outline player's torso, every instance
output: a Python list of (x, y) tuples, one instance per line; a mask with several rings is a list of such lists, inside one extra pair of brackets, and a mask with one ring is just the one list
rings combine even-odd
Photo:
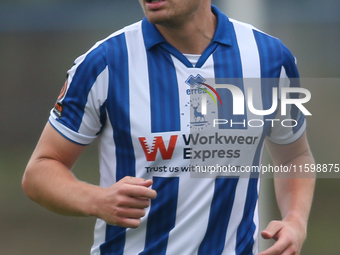
[[(247, 99), (249, 89), (252, 89), (253, 106), (257, 109), (267, 109), (271, 106), (270, 102), (262, 99), (263, 95), (271, 94), (272, 85), (266, 87), (261, 84), (261, 70), (260, 58), (252, 31), (247, 31), (248, 35), (252, 40), (248, 40), (246, 45), (232, 46), (218, 45), (209, 56), (205, 56), (203, 63), (197, 68), (190, 66), (181, 59), (182, 55), (178, 52), (173, 53), (160, 46), (147, 50), (142, 43), (134, 43), (143, 40), (143, 35), (139, 29), (132, 29), (124, 33), (126, 48), (125, 59), (120, 61), (119, 65), (109, 65), (109, 74), (115, 76), (118, 72), (121, 79), (115, 77), (110, 83), (107, 103), (108, 122), (102, 133), (102, 147), (110, 152), (117, 161), (110, 170), (115, 169), (122, 171), (119, 164), (128, 164), (130, 169), (118, 175), (117, 178), (130, 175), (146, 178), (154, 176), (176, 176), (181, 173), (188, 174), (194, 170), (193, 164), (206, 164), (214, 165), (219, 164), (237, 166), (250, 166), (259, 164), (260, 153), (264, 137), (268, 132), (272, 123), (265, 120), (263, 116), (256, 115), (249, 109)], [(216, 85), (233, 85), (240, 91), (244, 101), (242, 114), (235, 114), (234, 101), (238, 100), (230, 90), (221, 88), (214, 90)], [(108, 167), (113, 162), (104, 164)], [(105, 186), (113, 184), (108, 182)]]
[[(249, 86), (253, 88), (254, 97), (258, 98), (256, 108), (261, 109), (268, 107), (261, 101), (262, 89), (260, 80), (248, 82), (242, 79), (246, 77), (261, 78), (259, 57), (253, 36), (253, 42), (233, 49), (222, 46), (217, 47), (205, 60), (199, 68), (188, 67), (178, 56), (158, 47), (147, 51), (143, 45), (134, 43), (143, 39), (141, 31), (134, 29), (125, 32), (126, 53), (121, 61), (121, 65), (108, 65), (110, 75), (121, 74), (110, 81), (106, 107), (108, 119), (100, 137), (101, 155), (101, 185), (108, 187), (126, 175), (154, 180), (153, 188), (157, 189), (158, 197), (151, 204), (139, 228), (123, 230), (116, 227), (106, 225), (99, 220), (96, 229), (96, 236), (93, 255), (100, 250), (102, 255), (116, 248), (126, 254), (164, 254), (233, 254), (238, 249), (251, 254), (257, 234), (257, 215), (256, 210), (258, 190), (258, 178), (240, 178), (236, 172), (230, 173), (234, 178), (218, 178), (202, 167), (233, 166), (251, 166), (259, 164), (264, 138), (268, 131), (270, 123), (266, 123), (262, 117), (255, 116), (245, 104), (243, 115), (235, 115), (233, 111), (232, 94), (222, 89), (212, 90), (202, 85), (231, 84), (237, 87), (246, 97)], [(203, 100), (206, 100), (206, 112), (202, 112)], [(248, 121), (252, 119), (259, 119), (258, 123)], [(236, 79), (220, 80), (227, 77)], [(220, 175), (227, 176), (223, 170)]]

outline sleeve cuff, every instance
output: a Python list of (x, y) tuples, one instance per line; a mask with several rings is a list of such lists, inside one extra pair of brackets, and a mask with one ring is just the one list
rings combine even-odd
[(296, 141), (302, 136), (306, 129), (307, 124), (306, 123), (306, 119), (305, 119), (299, 130), (295, 133), (293, 135), (293, 132), (287, 133), (286, 136), (283, 136), (279, 138), (275, 138), (268, 136), (267, 137), (268, 140), (276, 144), (283, 145), (287, 145), (292, 143)]
[(52, 114), (51, 114), (49, 118), (49, 123), (63, 136), (67, 139), (77, 144), (83, 145), (87, 145), (91, 143), (96, 137), (97, 136), (89, 136), (81, 134), (72, 130), (65, 126), (55, 118), (54, 118)]

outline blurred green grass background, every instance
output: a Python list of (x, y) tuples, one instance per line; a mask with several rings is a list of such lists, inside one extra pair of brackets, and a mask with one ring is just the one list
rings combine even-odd
[[(21, 188), (21, 180), (26, 164), (44, 126), (49, 113), (64, 82), (67, 69), (71, 67), (74, 59), (85, 52), (96, 42), (122, 26), (130, 23), (143, 17), (136, 0), (123, 1), (129, 4), (122, 9), (114, 7), (109, 3), (123, 5), (121, 1), (99, 1), (108, 12), (113, 14), (107, 19), (107, 13), (103, 14), (101, 10), (89, 8), (86, 13), (96, 13), (89, 18), (79, 13), (72, 16), (65, 10), (71, 7), (61, 5), (55, 13), (50, 8), (51, 14), (47, 13), (33, 21), (26, 16), (25, 7), (13, 5), (21, 1), (0, 1), (0, 187), (0, 254), (25, 255), (89, 254), (93, 238), (93, 230), (95, 219), (60, 216), (40, 207), (26, 197)], [(265, 31), (280, 38), (290, 49), (297, 58), (301, 77), (325, 78), (329, 77), (340, 78), (340, 52), (338, 44), (340, 40), (340, 21), (329, 19), (335, 13), (340, 13), (339, 1), (327, 0), (320, 2), (313, 0), (290, 1), (262, 0), (266, 7), (264, 19)], [(340, 119), (340, 88), (338, 80), (335, 86), (327, 86), (305, 87), (311, 90), (312, 100), (306, 106), (314, 115), (308, 118), (308, 135), (313, 153), (318, 163), (340, 163), (340, 137), (339, 133)], [(309, 224), (308, 237), (301, 255), (340, 255), (340, 178), (336, 179), (318, 179)], [(99, 180), (96, 144), (92, 144), (85, 152), (77, 163), (73, 171), (79, 179), (97, 184)], [(279, 215), (274, 199), (272, 179), (264, 179), (261, 193), (260, 212), (266, 215), (262, 222), (262, 228), (272, 219), (278, 219)], [(80, 3), (71, 10), (77, 10), (87, 6), (91, 1), (46, 1), (47, 5), (32, 1), (33, 5), (28, 8), (33, 14), (40, 8), (45, 8), (52, 3)], [(51, 15), (63, 29), (46, 29), (43, 23)], [(24, 22), (41, 24), (41, 28), (33, 30)], [(15, 22), (19, 22), (20, 18), (24, 19), (22, 28)], [(87, 23), (83, 28), (78, 26), (82, 23)], [(50, 23), (55, 25), (53, 18)], [(286, 20), (281, 23), (280, 18)], [(270, 242), (265, 241), (263, 246)]]

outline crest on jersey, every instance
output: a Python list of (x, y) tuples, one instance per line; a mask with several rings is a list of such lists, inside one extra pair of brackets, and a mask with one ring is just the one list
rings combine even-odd
[[(198, 74), (195, 76), (191, 75), (186, 79), (185, 83), (190, 86), (190, 90), (188, 90), (190, 95), (190, 100), (185, 106), (190, 108), (190, 121), (188, 125), (193, 131), (199, 131), (207, 128), (211, 126), (213, 120), (217, 110), (217, 104), (215, 99), (213, 95), (210, 91), (214, 93), (221, 102), (220, 98), (215, 89), (206, 83), (206, 79), (202, 75)], [(206, 95), (210, 96), (204, 105), (202, 105), (202, 97), (205, 97)], [(202, 112), (202, 106), (206, 107), (206, 111), (204, 115)]]

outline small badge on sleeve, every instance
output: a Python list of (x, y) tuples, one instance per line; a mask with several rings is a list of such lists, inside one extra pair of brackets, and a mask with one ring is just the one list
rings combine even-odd
[(64, 98), (65, 97), (68, 85), (68, 81), (66, 79), (64, 86), (63, 86), (57, 99), (57, 101), (53, 109), (53, 111), (59, 119), (60, 118), (62, 117), (63, 107), (62, 101)]

